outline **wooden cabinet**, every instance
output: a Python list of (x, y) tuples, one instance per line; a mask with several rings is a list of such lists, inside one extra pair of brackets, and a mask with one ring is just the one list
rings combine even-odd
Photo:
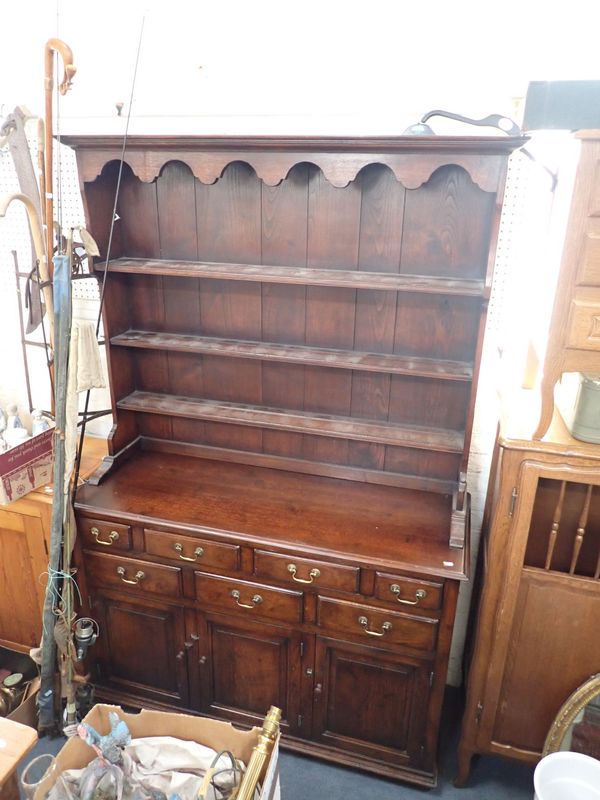
[(533, 442), (504, 435), (499, 438), (496, 470), (491, 482), (493, 512), (481, 551), (484, 574), (461, 739), (458, 784), (463, 784), (468, 776), (470, 760), (474, 753), (495, 753), (534, 763), (540, 758), (546, 735), (562, 703), (586, 679), (599, 670), (600, 646), (596, 632), (600, 603), (600, 455), (599, 448), (571, 439), (557, 416), (544, 442)]
[[(26, 652), (40, 644), (42, 629), (42, 614), (48, 565), (48, 552), (50, 539), (52, 491), (50, 486), (40, 488), (5, 506), (0, 506), (0, 645), (13, 650)], [(86, 476), (97, 467), (106, 450), (105, 441), (88, 437), (85, 443), (81, 468), (82, 477)]]
[(580, 372), (595, 375), (600, 374), (600, 131), (581, 131), (577, 135), (581, 143), (581, 152), (577, 170), (549, 334), (541, 384), (542, 408), (534, 439), (541, 439), (548, 429), (554, 411), (554, 389), (563, 372)]
[(50, 502), (29, 495), (7, 506), (0, 508), (0, 644), (11, 649), (27, 651), (40, 643), (45, 583), (43, 577), (47, 571), (50, 524)]
[[(76, 496), (77, 513), (85, 544), (78, 556), (88, 584), (98, 596), (126, 595), (151, 608), (164, 662), (159, 686), (148, 675), (135, 686), (135, 668), (148, 654), (146, 642), (132, 639), (118, 652), (116, 636), (98, 689), (143, 704), (185, 703), (176, 675), (186, 671), (190, 710), (247, 723), (258, 721), (271, 703), (283, 707), (286, 746), (431, 787), (435, 782), (438, 727), (459, 582), (468, 576), (469, 499), (465, 483), (476, 383), (508, 155), (522, 139), (418, 137), (361, 139), (132, 137), (128, 143), (112, 239), (109, 232), (122, 144), (110, 136), (69, 139), (76, 151), (88, 222), (103, 254), (94, 268), (105, 283), (104, 319), (115, 422), (104, 466)], [(134, 624), (132, 613), (115, 610), (122, 629)]]

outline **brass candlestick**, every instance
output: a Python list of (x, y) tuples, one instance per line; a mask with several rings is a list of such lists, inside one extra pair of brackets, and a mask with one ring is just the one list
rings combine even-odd
[(282, 711), (278, 708), (272, 705), (264, 720), (262, 730), (258, 737), (258, 743), (254, 748), (236, 796), (236, 800), (252, 800), (257, 784), (263, 773), (264, 768), (273, 749), (279, 730)]

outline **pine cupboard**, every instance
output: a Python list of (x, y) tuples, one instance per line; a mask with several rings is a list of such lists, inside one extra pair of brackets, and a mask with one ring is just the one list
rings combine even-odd
[(94, 269), (106, 284), (104, 315), (115, 422), (104, 466), (77, 495), (80, 560), (88, 605), (104, 631), (94, 651), (96, 677), (101, 695), (122, 702), (182, 708), (248, 725), (258, 721), (271, 703), (283, 708), (284, 744), (295, 750), (427, 786), (435, 785), (438, 728), (459, 584), (466, 579), (469, 556), (469, 497), (465, 482), (479, 360), (509, 153), (523, 141), (506, 137), (291, 138), (132, 137), (127, 145), (109, 261), (106, 254), (122, 143), (109, 137), (71, 137), (67, 142), (75, 148), (88, 222), (102, 254)]

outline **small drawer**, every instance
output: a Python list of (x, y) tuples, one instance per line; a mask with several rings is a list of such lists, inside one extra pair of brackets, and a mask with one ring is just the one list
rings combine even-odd
[(78, 533), (82, 538), (86, 546), (97, 546), (105, 548), (109, 548), (113, 551), (130, 551), (132, 546), (131, 535), (131, 527), (122, 524), (80, 517), (77, 524)]
[(280, 621), (294, 623), (300, 622), (302, 618), (302, 592), (274, 588), (251, 582), (196, 572), (195, 576), (197, 600), (203, 605), (215, 607), (219, 610), (242, 615), (264, 617)]
[(145, 548), (148, 554), (181, 561), (190, 564), (195, 564), (227, 570), (240, 570), (240, 546), (198, 539), (194, 537), (145, 529), (144, 533), (145, 541)]
[(359, 572), (358, 568), (298, 557), (271, 553), (266, 551), (256, 550), (254, 561), (254, 573), (258, 577), (300, 584), (332, 589), (349, 592), (357, 592), (359, 583)]
[(181, 570), (177, 567), (162, 565), (136, 559), (124, 558), (114, 555), (94, 553), (87, 551), (84, 557), (86, 574), (90, 582), (96, 585), (136, 591), (142, 593), (149, 592), (171, 597), (179, 597), (181, 593)]
[(424, 651), (433, 651), (436, 643), (438, 627), (438, 620), (414, 616), (397, 612), (330, 598), (318, 597), (317, 625), (338, 637), (348, 634), (371, 642), (380, 646), (401, 645)]
[(566, 339), (566, 346), (572, 348), (596, 351), (600, 350), (600, 289), (578, 289), (571, 302)]
[(440, 610), (443, 591), (443, 585), (439, 583), (377, 572), (375, 578), (375, 585), (374, 594), (377, 599), (392, 603), (397, 606), (401, 606), (408, 610), (408, 606), (416, 610), (423, 609), (430, 611)]
[(596, 218), (588, 218), (586, 225), (587, 229), (583, 238), (583, 245), (578, 266), (577, 283), (581, 285), (600, 286), (600, 219)]

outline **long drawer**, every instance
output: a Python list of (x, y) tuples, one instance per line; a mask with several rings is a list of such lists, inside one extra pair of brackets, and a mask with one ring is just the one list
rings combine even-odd
[(261, 550), (255, 550), (254, 559), (254, 573), (259, 577), (307, 586), (312, 586), (350, 592), (357, 592), (359, 583), (359, 568), (311, 559), (273, 553)]
[(149, 592), (177, 599), (181, 594), (181, 570), (177, 567), (157, 564), (137, 559), (87, 551), (85, 554), (86, 574), (90, 583), (96, 585), (129, 590), (141, 593)]
[(296, 623), (302, 621), (302, 592), (275, 588), (252, 582), (195, 572), (196, 598), (204, 606), (209, 606), (228, 613), (238, 613), (252, 617), (263, 617), (284, 622)]
[(320, 596), (318, 600), (317, 613), (317, 625), (335, 636), (350, 635), (382, 645), (404, 645), (418, 650), (433, 651), (437, 640), (438, 624), (437, 620), (340, 600)]
[(146, 553), (153, 555), (170, 559), (182, 561), (187, 564), (193, 564), (227, 570), (238, 570), (240, 565), (240, 547), (235, 545), (199, 539), (195, 537), (146, 529), (144, 531)]

